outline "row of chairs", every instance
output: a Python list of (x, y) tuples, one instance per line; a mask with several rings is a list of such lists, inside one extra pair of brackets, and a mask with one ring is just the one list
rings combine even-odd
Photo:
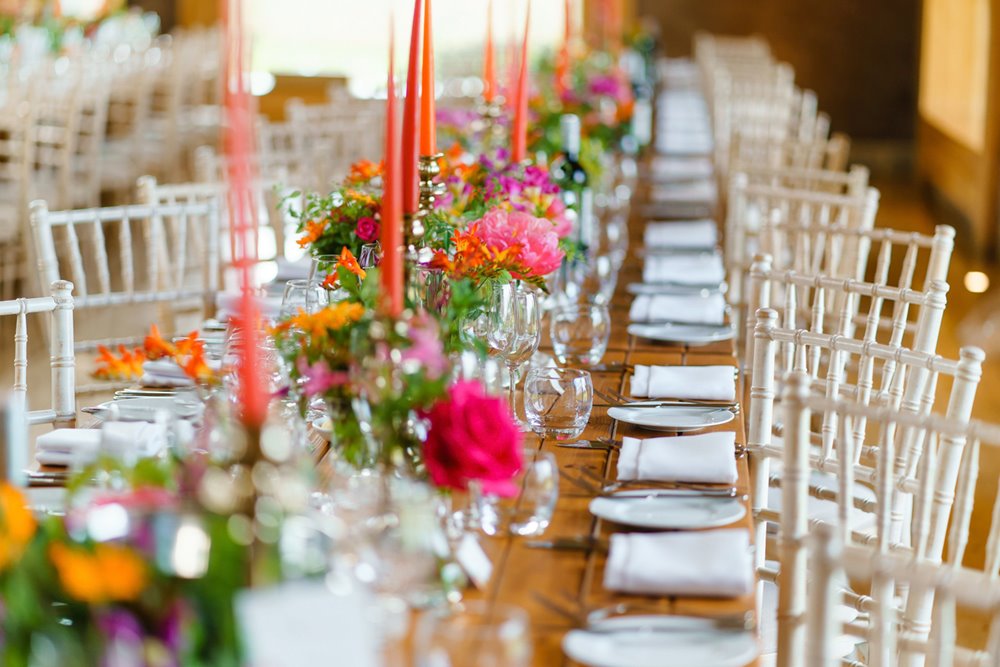
[[(848, 138), (829, 134), (829, 119), (817, 110), (812, 94), (795, 89), (793, 69), (774, 60), (764, 39), (698, 35), (694, 49), (713, 122), (715, 167), (724, 193), (725, 259), (749, 397), (747, 423), (762, 628), (778, 623), (774, 659), (781, 666), (999, 664), (1000, 508), (988, 494), (993, 480), (978, 479), (980, 447), (1000, 445), (1000, 428), (970, 420), (985, 354), (976, 347), (963, 348), (955, 360), (937, 354), (955, 231), (942, 225), (930, 236), (876, 227), (879, 197), (864, 168), (848, 167)], [(955, 621), (957, 603), (993, 616), (988, 647), (958, 648)], [(972, 516), (979, 498), (992, 502), (984, 569), (964, 568)], [(777, 609), (765, 605), (771, 585), (777, 585)]]

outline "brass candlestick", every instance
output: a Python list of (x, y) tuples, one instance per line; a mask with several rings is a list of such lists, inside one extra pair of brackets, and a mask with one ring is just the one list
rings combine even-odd
[[(445, 193), (445, 184), (434, 181), (441, 172), (438, 161), (443, 158), (443, 153), (437, 153), (433, 155), (420, 155), (418, 167), (420, 197), (419, 195), (419, 210), (425, 215), (431, 212), (434, 208), (435, 200)], [(423, 234), (421, 222), (421, 235)]]

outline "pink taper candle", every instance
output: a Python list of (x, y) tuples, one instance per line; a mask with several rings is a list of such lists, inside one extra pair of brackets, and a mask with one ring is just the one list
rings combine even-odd
[(403, 309), (403, 261), (402, 252), (403, 236), (401, 165), (394, 72), (394, 49), (393, 40), (394, 30), (390, 28), (389, 70), (387, 80), (387, 93), (383, 191), (381, 211), (381, 243), (384, 256), (380, 265), (383, 306), (384, 312), (393, 317), (398, 317)]
[(421, 44), (421, 16), (422, 4), (421, 0), (415, 0), (411, 33), (407, 78), (407, 84), (402, 127), (402, 179), (403, 213), (412, 214), (418, 210), (418, 175), (420, 99), (419, 95)]
[(513, 127), (511, 158), (513, 162), (522, 162), (526, 157), (528, 101), (528, 42), (531, 8), (531, 0), (528, 0), (524, 31), (519, 64), (519, 73), (517, 82), (516, 103)]
[(434, 60), (432, 30), (432, 17), (431, 0), (425, 0), (424, 11), (423, 56), (422, 69), (421, 126), (420, 149), (422, 155), (435, 155), (437, 151), (436, 130), (435, 84)]
[(483, 78), (484, 86), (483, 97), (486, 102), (492, 102), (496, 94), (496, 86), (497, 88), (495, 69), (493, 32), (493, 4), (492, 0), (488, 0), (487, 9), (487, 30), (484, 48), (483, 63)]

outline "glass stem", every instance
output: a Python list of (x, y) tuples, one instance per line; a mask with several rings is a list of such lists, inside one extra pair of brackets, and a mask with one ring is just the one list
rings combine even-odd
[(515, 421), (520, 421), (517, 413), (515, 400), (516, 390), (516, 377), (515, 373), (516, 365), (512, 364), (508, 362), (509, 382), (508, 390), (509, 396), (509, 402), (510, 408), (514, 417)]

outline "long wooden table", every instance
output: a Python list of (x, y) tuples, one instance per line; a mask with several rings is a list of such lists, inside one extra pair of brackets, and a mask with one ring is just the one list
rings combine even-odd
[[(525, 546), (526, 538), (502, 537), (481, 540), (495, 567), (491, 582), (484, 591), (469, 590), (467, 598), (516, 605), (526, 610), (530, 617), (534, 639), (533, 665), (545, 667), (578, 665), (563, 655), (560, 642), (573, 623), (540, 602), (538, 595), (561, 602), (574, 599), (579, 607), (588, 608), (636, 600), (657, 602), (665, 613), (700, 615), (753, 612), (755, 606), (752, 594), (734, 599), (686, 598), (640, 598), (612, 593), (602, 587), (606, 556), (599, 551), (544, 550)], [(613, 365), (610, 371), (593, 371), (594, 387), (602, 390), (626, 392), (634, 364), (737, 365), (733, 340), (697, 347), (655, 343), (630, 337), (626, 332), (629, 306), (633, 298), (624, 288), (630, 282), (641, 280), (641, 260), (634, 251), (640, 246), (644, 222), (640, 217), (641, 206), (634, 205), (630, 229), (632, 250), (621, 273), (612, 305), (613, 334), (603, 364)], [(605, 539), (617, 530), (631, 530), (591, 516), (587, 508), (592, 496), (561, 477), (557, 507), (543, 539), (586, 536)], [(607, 477), (614, 477), (617, 452), (561, 448), (553, 441), (528, 434), (525, 445), (554, 453), (561, 469), (591, 466)], [(653, 437), (657, 434), (613, 421), (607, 414), (608, 405), (596, 398), (591, 419), (581, 439), (620, 438), (624, 436)], [(737, 445), (746, 444), (743, 411), (733, 421), (714, 430), (735, 430)], [(746, 457), (737, 460), (739, 479), (736, 486), (741, 495), (750, 492)], [(734, 524), (752, 533), (752, 519), (748, 500), (744, 500), (748, 508), (744, 518)], [(743, 395), (738, 383), (737, 396)], [(541, 349), (549, 349), (545, 340)]]

